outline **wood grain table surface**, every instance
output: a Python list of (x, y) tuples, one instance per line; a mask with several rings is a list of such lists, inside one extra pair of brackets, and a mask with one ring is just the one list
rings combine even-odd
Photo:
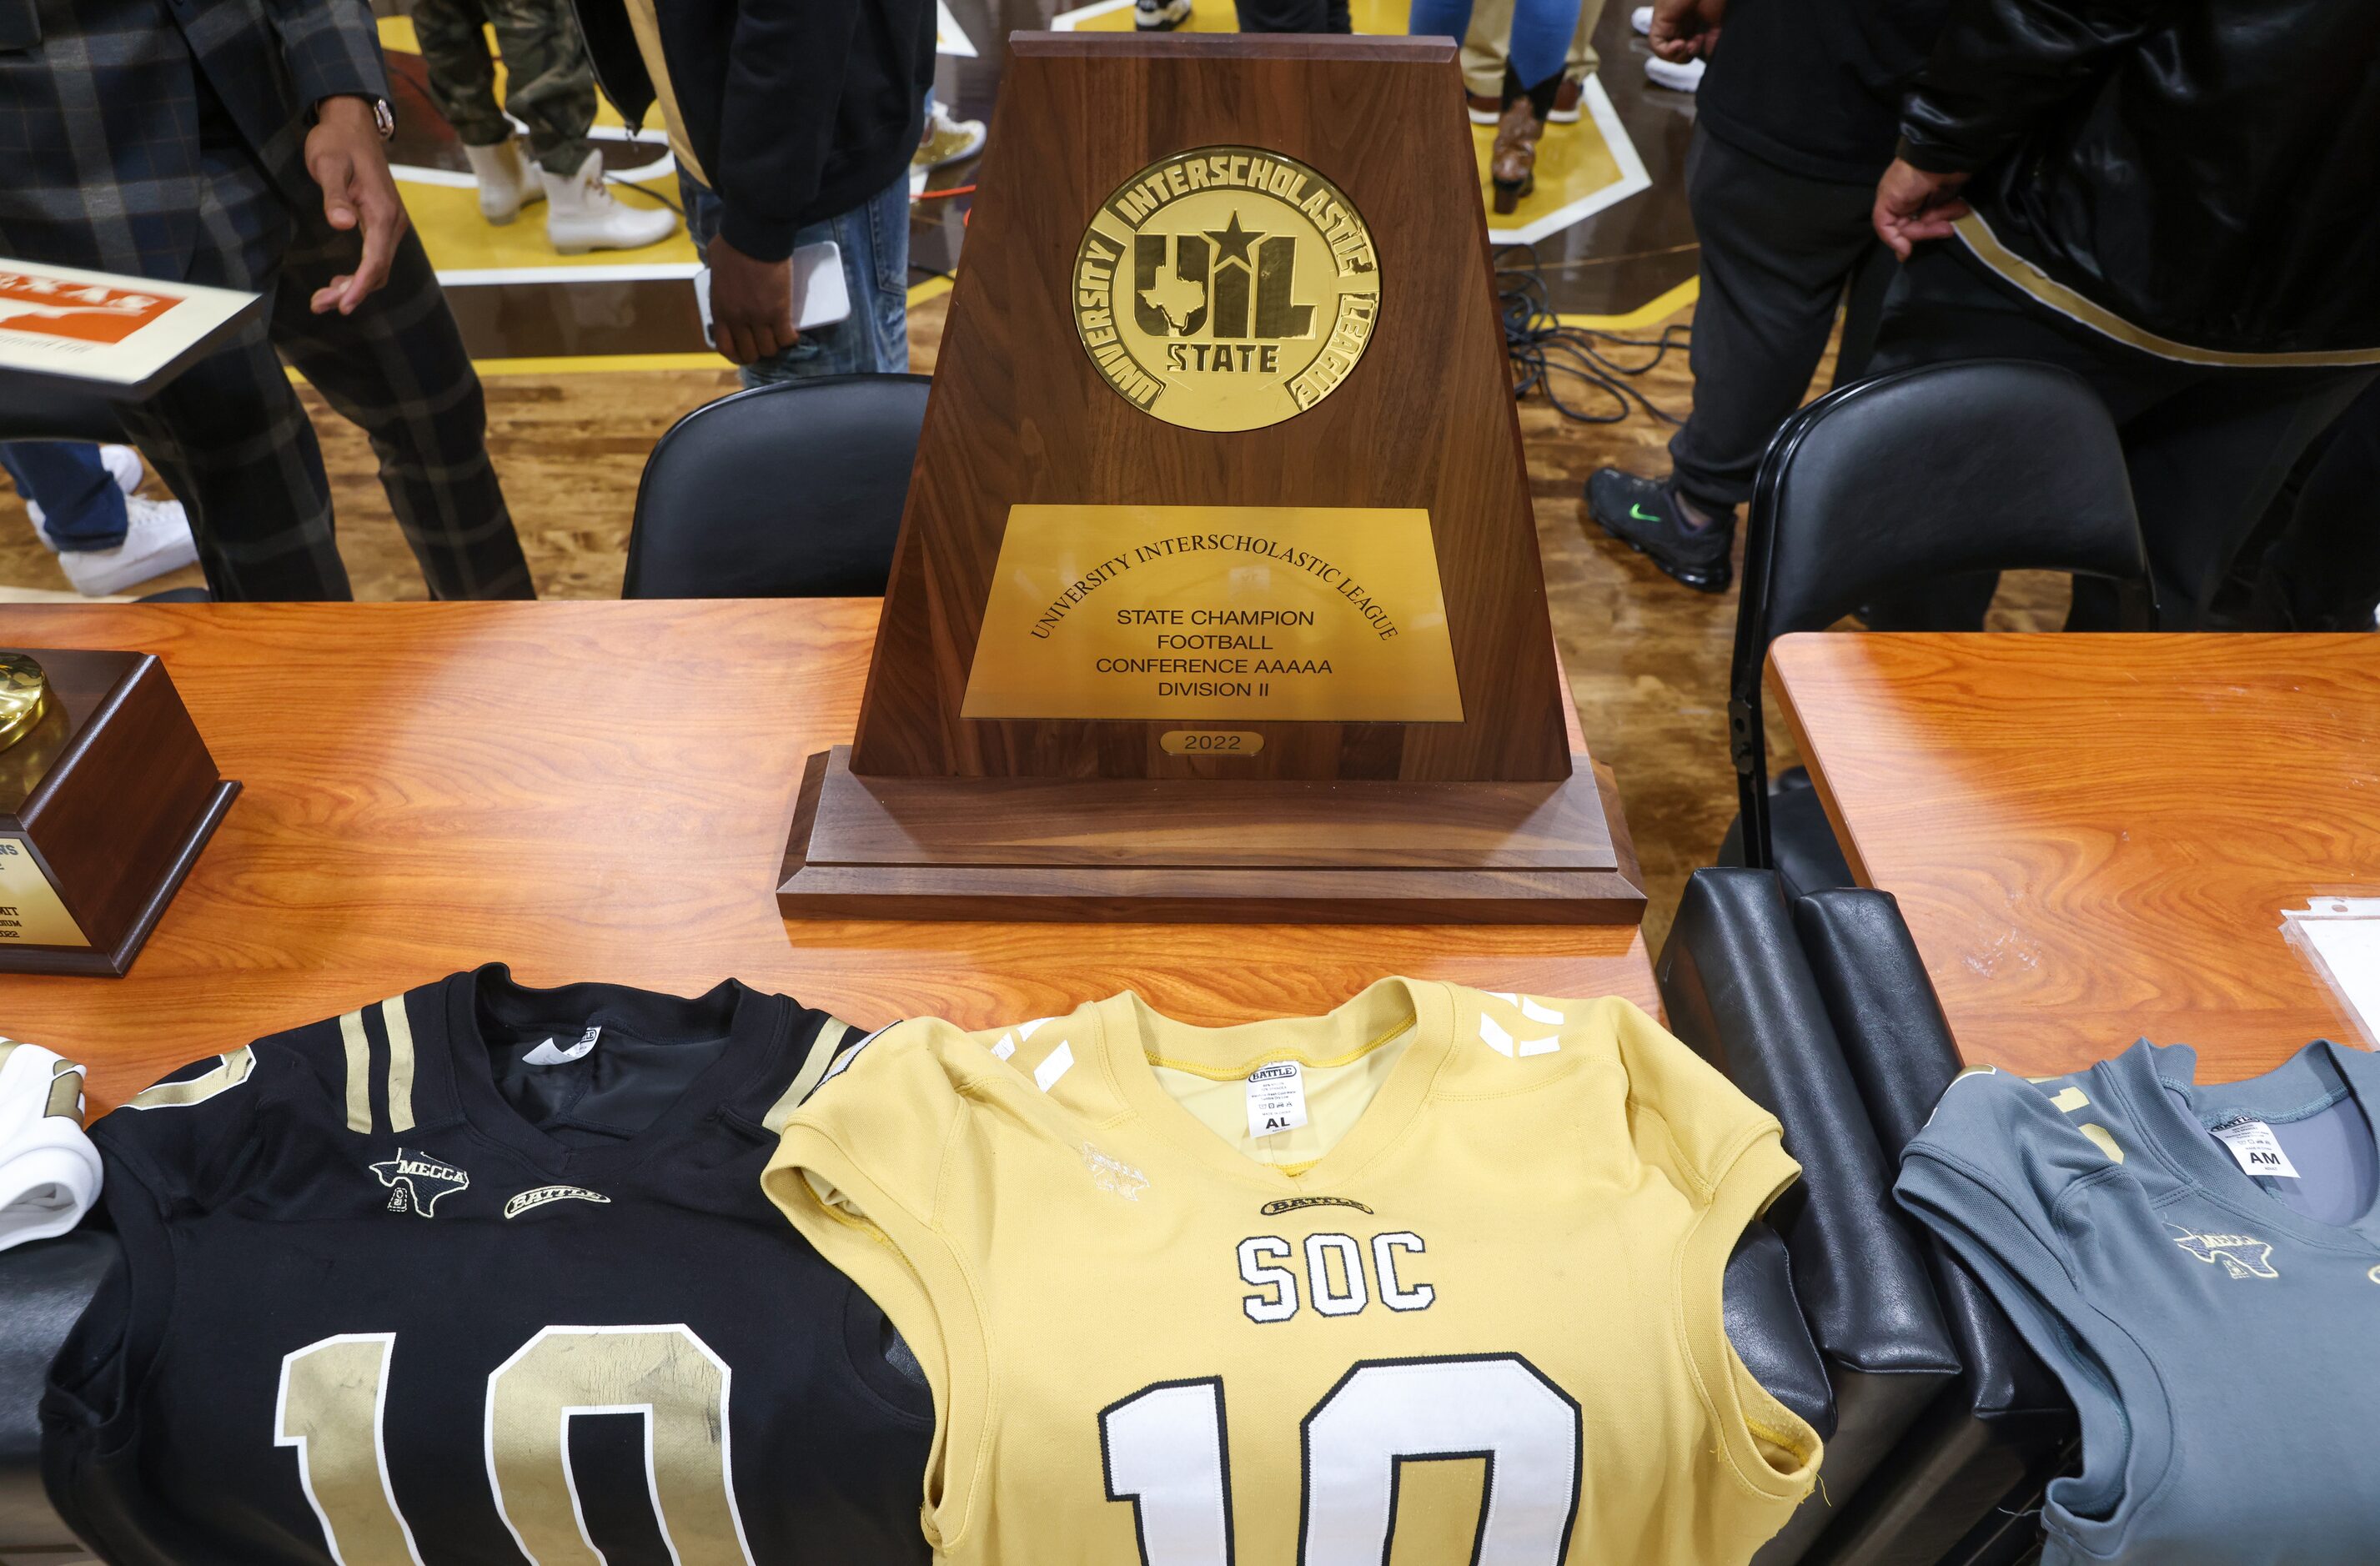
[(2198, 1048), (2203, 1081), (2259, 1074), (2315, 1037), (2369, 1045), (2313, 967), (2281, 935), (2281, 913), (2325, 894), (2380, 894), (2380, 636), (1812, 634), (1779, 638), (1767, 673), (1857, 878), (1898, 897), (1966, 1059), (2043, 1075), (2081, 1069), (2143, 1038)]
[(784, 921), (771, 897), (805, 757), (851, 735), (879, 613), (874, 599), (478, 604), (12, 606), (0, 611), (0, 646), (140, 649), (161, 656), (223, 771), (246, 787), (125, 979), (0, 976), (0, 1031), (86, 1061), (93, 1111), (112, 1105), (172, 1067), (493, 960), (532, 985), (598, 979), (693, 994), (728, 977), (791, 994), (863, 1026), (930, 1013), (976, 1027), (1055, 1013), (1129, 987), (1176, 1017), (1208, 1024), (1326, 1010), (1375, 978), (1396, 972), (1556, 997), (1621, 993), (1651, 1010), (1658, 1004), (1641, 933), (1633, 927), (1254, 927)]

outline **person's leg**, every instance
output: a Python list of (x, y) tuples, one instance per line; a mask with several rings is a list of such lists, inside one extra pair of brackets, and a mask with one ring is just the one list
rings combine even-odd
[(575, 176), (596, 149), (587, 136), (597, 110), (597, 92), (591, 64), (566, 0), (481, 0), (495, 29), (506, 72), (504, 107), (528, 127), (529, 156), (546, 172), (564, 178)]
[(1748, 502), (1761, 460), (1776, 430), (1803, 400), (1826, 346), (1847, 281), (1875, 242), (1868, 225), (1873, 193), (1865, 188), (1803, 177), (1766, 164), (1697, 127), (1690, 149), (1686, 180), (1689, 205), (1700, 247), (1700, 285), (1690, 351), (1694, 402), (1689, 419), (1669, 443), (1677, 483), (1691, 502), (1710, 513)]
[(125, 493), (103, 464), (98, 446), (83, 443), (34, 441), (0, 444), (0, 463), (27, 504), (40, 507), (39, 525), (53, 547), (63, 552), (112, 550), (125, 542), (128, 522)]
[[(2201, 629), (2235, 556), (2306, 448), (2342, 417), (2374, 379), (2368, 367), (2338, 370), (2241, 370), (2212, 374), (2125, 425), (2124, 440), (2135, 502), (2157, 581), (2161, 629)], [(2372, 522), (2370, 491), (2361, 497), (2362, 532), (2380, 534)]]
[(510, 141), (513, 130), (494, 95), (494, 67), (483, 31), (487, 18), (480, 0), (414, 0), (411, 13), (432, 102), (466, 147), (488, 147)]
[(118, 414), (136, 445), (186, 508), (210, 589), (217, 600), (337, 600), (352, 596), (335, 543), (331, 496), (314, 431), (269, 340), (270, 304), (280, 290), (279, 265), (293, 225), (290, 212), (244, 147), (205, 148), (200, 185), (200, 243), (187, 281), (264, 294), (269, 310), (143, 402), (121, 404)]
[[(1409, 13), (1408, 33), (1416, 36), (1441, 36), (1460, 40), (1467, 35), (1473, 8), (1471, 0), (1413, 0)], [(1243, 30), (1247, 30), (1245, 18), (1253, 0), (1240, 0), (1244, 20)], [(1281, 0), (1271, 0), (1277, 8)]]
[(357, 264), (358, 237), (331, 230), (318, 216), (300, 224), (274, 303), (272, 330), (274, 342), (339, 414), (366, 431), (377, 459), (383, 490), (434, 599), (533, 598), (530, 576), (489, 454), (482, 388), (418, 235), (408, 232), (397, 246), (389, 283), (352, 316), (312, 315), (306, 303), (311, 289)]
[(851, 310), (843, 322), (804, 332), (793, 348), (743, 370), (746, 385), (854, 372), (898, 373), (907, 369), (906, 291), (909, 199), (905, 175), (862, 206), (822, 223), (805, 226), (795, 237), (796, 248), (832, 239), (839, 247)]
[(2380, 381), (2368, 386), (2328, 431), (2327, 442), (2301, 483), (2285, 528), (2265, 557), (2256, 593), (2272, 628), (2319, 630), (2372, 630), (2380, 599), (2380, 526), (2374, 526), (2374, 496), (2380, 496)]
[(1514, 9), (1513, 0), (1475, 0), (1462, 42), (1460, 58), (1473, 120), (1490, 125), (1500, 115), (1505, 71), (1509, 54), (1509, 38)]
[(1529, 86), (1540, 120), (1548, 115), (1563, 79), (1572, 42), (1579, 21), (1581, 0), (1516, 0), (1511, 40), (1512, 67), (1521, 80)]

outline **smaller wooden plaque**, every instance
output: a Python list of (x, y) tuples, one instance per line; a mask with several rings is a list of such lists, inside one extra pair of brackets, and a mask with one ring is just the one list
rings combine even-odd
[(24, 738), (0, 753), (0, 972), (122, 977), (241, 786), (222, 777), (162, 663), (152, 654), (123, 651), (25, 649), (48, 676), (47, 710)]

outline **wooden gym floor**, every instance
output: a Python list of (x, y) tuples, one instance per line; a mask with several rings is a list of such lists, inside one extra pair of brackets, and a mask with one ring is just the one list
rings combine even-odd
[[(1585, 521), (1579, 491), (1588, 473), (1607, 463), (1654, 475), (1666, 470), (1669, 426), (1636, 407), (1616, 423), (1573, 423), (1534, 396), (1520, 415), (1556, 636), (1592, 752), (1613, 769), (1650, 888), (1646, 939), (1657, 953), (1687, 874), (1710, 862), (1736, 807), (1726, 749), (1726, 683), (1736, 598), (1690, 592)], [(521, 286), (455, 288), (457, 312), (483, 361), (490, 444), (541, 596), (599, 599), (618, 595), (630, 512), (643, 462), (659, 435), (682, 414), (736, 388), (733, 369), (706, 356), (662, 352), (640, 360), (667, 368), (573, 367), (508, 356), (553, 354), (552, 346), (479, 339), (509, 321), (565, 322), (572, 334), (621, 323), (582, 301), (635, 296), (625, 330), (682, 332), (682, 325), (638, 323), (647, 297), (692, 317), (682, 279), (665, 289), (657, 279), (606, 295)], [(1646, 340), (1692, 322), (1692, 240), (1677, 183), (1692, 101), (1641, 89), (1641, 42), (1625, 32), (1625, 0), (1610, 0), (1597, 36), (1610, 96), (1653, 183), (1537, 249), (1560, 310), (1626, 314), (1625, 335)], [(365, 439), (304, 387), (334, 492), (341, 547), (359, 599), (419, 599), (424, 588), (378, 485)], [(68, 595), (54, 557), (36, 541), (18, 498), (0, 482), (0, 600)], [(1996, 626), (2053, 629), (2064, 613), (2061, 584), (2021, 581), (2003, 593)], [(913, 369), (930, 371), (943, 324), (948, 286), (935, 278), (912, 290)], [(985, 116), (998, 80), (990, 48), (958, 61), (942, 86), (965, 114)], [(1682, 417), (1691, 406), (1691, 379), (1682, 345), (1633, 383), (1656, 406)], [(917, 226), (917, 261), (936, 269), (958, 225), (941, 212)], [(952, 11), (978, 40), (990, 39), (984, 0), (953, 0)], [(1609, 411), (1594, 394), (1570, 382), (1566, 396), (1588, 412)], [(141, 592), (200, 582), (194, 569), (142, 586)], [(420, 161), (461, 164), (460, 152), (424, 144)], [(1624, 364), (1643, 363), (1654, 350), (1610, 346), (1605, 351)], [(1772, 767), (1791, 761), (1771, 709)], [(407, 188), (419, 222), (431, 203)], [(407, 62), (383, 22), (400, 73)], [(1814, 391), (1830, 380), (1831, 363), (1821, 366)]]

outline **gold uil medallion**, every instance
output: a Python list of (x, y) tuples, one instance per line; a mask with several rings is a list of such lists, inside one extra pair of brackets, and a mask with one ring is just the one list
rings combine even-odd
[(1277, 423), (1318, 404), (1350, 376), (1374, 334), (1379, 305), (1379, 275), (1371, 234), (1351, 201), (1318, 171), (1295, 160), (1245, 146), (1208, 146), (1178, 153), (1147, 166), (1117, 189), (1093, 217), (1077, 253), (1073, 307), (1079, 337), (1105, 381), (1136, 407), (1177, 426), (1210, 431), (1244, 431)]

